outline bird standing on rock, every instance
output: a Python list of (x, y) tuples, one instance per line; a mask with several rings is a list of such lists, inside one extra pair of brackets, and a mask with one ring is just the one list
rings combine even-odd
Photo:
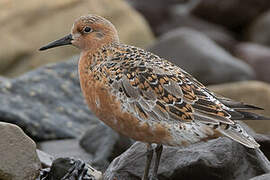
[[(96, 115), (101, 120), (116, 131), (135, 140), (147, 143), (147, 160), (143, 177), (143, 180), (147, 180), (154, 149), (156, 153), (156, 158), (152, 175), (153, 178), (157, 178), (158, 167), (162, 151), (162, 145), (177, 146), (186, 146), (194, 143), (219, 137), (224, 135), (250, 148), (258, 148), (259, 144), (237, 123), (237, 120), (252, 120), (263, 119), (264, 117), (243, 110), (252, 110), (260, 108), (231, 100), (217, 95), (210, 91), (203, 85), (181, 68), (170, 62), (156, 55), (136, 47), (120, 43), (117, 31), (113, 24), (104, 18), (96, 15), (89, 15), (81, 17), (75, 21), (70, 34), (39, 49), (44, 50), (51, 48), (70, 44), (78, 47), (81, 51), (78, 68), (79, 69), (80, 83), (83, 94), (89, 107)], [(150, 145), (155, 142), (157, 145), (155, 149)]]

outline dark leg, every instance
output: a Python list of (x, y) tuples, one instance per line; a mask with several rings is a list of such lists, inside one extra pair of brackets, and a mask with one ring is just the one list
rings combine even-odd
[(143, 179), (141, 180), (148, 180), (149, 171), (153, 155), (153, 149), (151, 145), (152, 144), (147, 144), (147, 157), (146, 164), (144, 172)]
[(153, 179), (157, 179), (158, 168), (159, 166), (160, 161), (163, 148), (163, 145), (160, 144), (159, 143), (155, 149), (156, 157), (154, 166), (153, 175)]

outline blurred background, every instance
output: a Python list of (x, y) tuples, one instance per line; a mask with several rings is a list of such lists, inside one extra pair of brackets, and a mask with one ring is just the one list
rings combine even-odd
[[(101, 123), (88, 109), (81, 94), (77, 70), (77, 63), (79, 50), (73, 47), (55, 48), (49, 51), (39, 52), (40, 47), (69, 33), (75, 19), (85, 14), (97, 14), (110, 20), (117, 28), (121, 42), (143, 48), (171, 61), (190, 73), (216, 93), (232, 99), (256, 105), (266, 110), (257, 112), (270, 117), (270, 0), (137, 0), (11, 0), (0, 0), (0, 121), (12, 123), (21, 127), (25, 133), (35, 141), (39, 149), (56, 157), (75, 157), (91, 163), (95, 167), (103, 171), (107, 168), (111, 161), (127, 149), (134, 142), (129, 139), (120, 135)], [(264, 144), (259, 140), (263, 147), (270, 144), (270, 121), (244, 121), (258, 133), (266, 134)], [(3, 138), (0, 142), (0, 152), (7, 151), (13, 154), (14, 144), (20, 144), (22, 135), (18, 135), (17, 141), (7, 148), (10, 144)], [(232, 153), (232, 159), (243, 165), (248, 164), (242, 162), (243, 157), (235, 158), (236, 153)], [(28, 148), (23, 152), (37, 151), (34, 145)], [(220, 167), (219, 159), (216, 166), (222, 171), (227, 168)], [(231, 141), (221, 141), (225, 148)], [(228, 168), (234, 172), (235, 168), (228, 163)], [(245, 168), (238, 168), (237, 162), (237, 169), (243, 169), (243, 175), (247, 175)], [(4, 125), (0, 123), (0, 135), (3, 130)], [(236, 149), (240, 156), (246, 154)], [(198, 172), (206, 173), (198, 166)], [(270, 150), (265, 151), (270, 158)], [(191, 174), (196, 174), (192, 166)], [(12, 127), (6, 132), (13, 132)], [(223, 152), (227, 149), (220, 146)], [(257, 172), (249, 177), (262, 173)], [(170, 156), (177, 160), (178, 156)], [(234, 173), (223, 172), (228, 175)], [(257, 164), (251, 166), (258, 168)], [(34, 156), (30, 154), (28, 159)]]
[[(270, 116), (270, 88), (269, 84), (270, 80), (269, 72), (270, 68), (270, 0), (228, 0), (224, 1), (214, 0), (205, 1), (199, 0), (116, 0), (68, 0), (63, 1), (57, 0), (30, 0), (20, 1), (0, 0), (0, 37), (1, 41), (0, 48), (0, 75), (6, 77), (15, 78), (42, 65), (66, 60), (80, 52), (73, 47), (57, 48), (41, 53), (37, 51), (39, 47), (68, 33), (74, 20), (80, 16), (91, 13), (101, 15), (111, 20), (118, 30), (122, 42), (144, 48), (172, 61), (190, 73), (214, 91), (227, 97), (253, 104), (265, 108), (264, 115)], [(257, 132), (266, 133), (270, 132), (269, 122), (263, 121), (263, 123), (253, 122), (248, 122)]]

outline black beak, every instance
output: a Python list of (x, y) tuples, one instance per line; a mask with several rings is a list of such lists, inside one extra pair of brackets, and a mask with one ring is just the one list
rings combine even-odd
[(41, 51), (56, 47), (61, 46), (73, 44), (70, 42), (74, 39), (72, 39), (72, 35), (70, 34), (60, 39), (50, 43), (48, 45), (44, 46), (39, 49)]

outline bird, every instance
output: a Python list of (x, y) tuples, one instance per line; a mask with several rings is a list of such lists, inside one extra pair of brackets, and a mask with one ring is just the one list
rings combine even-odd
[[(109, 20), (97, 15), (89, 14), (76, 19), (71, 29), (71, 33), (60, 39), (52, 42), (40, 48), (41, 51), (60, 46), (69, 45), (73, 45), (81, 50), (78, 66), (79, 77), (81, 89), (86, 102), (91, 111), (102, 121), (107, 125), (116, 131), (137, 141), (141, 141), (146, 143), (146, 163), (142, 177), (143, 180), (151, 179), (157, 179), (157, 175), (163, 148), (163, 145), (184, 147), (199, 142), (205, 141), (223, 136), (227, 137), (249, 148), (256, 149), (260, 146), (251, 135), (249, 135), (239, 123), (238, 120), (255, 120), (268, 119), (260, 115), (246, 111), (249, 110), (262, 110), (262, 108), (229, 99), (212, 92), (205, 86), (187, 72), (168, 60), (138, 47), (124, 44), (120, 42), (118, 33), (115, 27)], [(156, 155), (154, 166), (150, 176), (150, 167), (154, 152)]]

